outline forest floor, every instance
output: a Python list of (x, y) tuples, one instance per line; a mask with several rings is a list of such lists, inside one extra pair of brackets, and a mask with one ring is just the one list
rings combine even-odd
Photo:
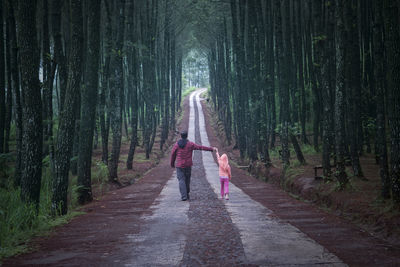
[(319, 178), (315, 178), (315, 172), (314, 167), (321, 165), (322, 154), (317, 152), (310, 146), (306, 146), (303, 151), (306, 161), (306, 165), (300, 165), (292, 148), (291, 149), (291, 165), (284, 176), (282, 172), (282, 164), (278, 153), (279, 137), (278, 137), (276, 149), (270, 152), (272, 167), (266, 168), (262, 162), (256, 162), (252, 164), (240, 158), (239, 150), (234, 148), (234, 144), (227, 145), (222, 122), (218, 121), (217, 116), (213, 111), (211, 104), (207, 102), (204, 106), (209, 122), (210, 129), (217, 138), (216, 142), (221, 145), (221, 150), (228, 154), (236, 166), (246, 170), (259, 180), (277, 185), (288, 192), (295, 198), (318, 205), (321, 209), (341, 217), (357, 225), (372, 235), (386, 240), (396, 246), (400, 246), (400, 208), (395, 206), (391, 200), (384, 200), (380, 197), (381, 183), (379, 172), (379, 165), (375, 163), (375, 156), (371, 154), (366, 154), (360, 157), (363, 172), (366, 179), (362, 179), (352, 176), (351, 166), (346, 166), (346, 171), (349, 177), (349, 183), (343, 191), (338, 191), (338, 184), (334, 179), (326, 180), (322, 179), (322, 169), (317, 170)]
[[(180, 201), (177, 180), (169, 163), (169, 150), (158, 164), (129, 186), (108, 192), (100, 199), (82, 207), (86, 213), (76, 217), (68, 224), (58, 227), (50, 236), (37, 238), (33, 243), (37, 251), (4, 260), (4, 266), (201, 266), (205, 265), (210, 266), (318, 266), (323, 265), (338, 266), (392, 266), (400, 264), (400, 248), (370, 234), (336, 215), (320, 209), (314, 205), (294, 198), (285, 192), (276, 184), (256, 179), (232, 161), (232, 179), (230, 201), (218, 198), (219, 183), (217, 173), (218, 168), (209, 152), (194, 152), (190, 201)], [(204, 145), (217, 146), (221, 153), (237, 153), (228, 149), (214, 134), (210, 117), (216, 117), (207, 110), (203, 101), (205, 127), (201, 122), (200, 116), (202, 112), (196, 103), (194, 118), (190, 122), (188, 98), (184, 102), (184, 116), (178, 129), (195, 129), (195, 138), (189, 135), (189, 139)], [(280, 174), (278, 167), (269, 171), (278, 178)], [(129, 174), (126, 179), (128, 184)]]

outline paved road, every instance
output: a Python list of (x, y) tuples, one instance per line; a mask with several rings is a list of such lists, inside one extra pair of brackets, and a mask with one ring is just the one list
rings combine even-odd
[[(180, 202), (177, 181), (175, 174), (171, 177), (153, 206), (153, 215), (143, 218), (144, 226), (140, 233), (129, 237), (132, 243), (132, 260), (125, 266), (183, 265), (187, 266), (206, 265), (212, 266), (221, 265), (253, 265), (276, 266), (314, 265), (345, 266), (340, 259), (293, 226), (270, 216), (272, 211), (253, 200), (239, 188), (232, 184), (230, 186), (231, 196), (230, 200), (218, 199), (219, 189), (218, 167), (209, 151), (200, 152), (196, 151), (194, 155), (191, 202)], [(200, 95), (202, 91), (195, 91), (190, 97), (189, 139), (206, 146), (209, 146), (205, 125), (203, 112), (200, 104)]]

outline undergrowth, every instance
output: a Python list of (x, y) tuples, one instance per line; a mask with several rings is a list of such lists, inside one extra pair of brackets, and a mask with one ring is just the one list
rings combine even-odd
[[(51, 214), (51, 174), (48, 157), (43, 160), (43, 172), (41, 186), (40, 202), (38, 208), (33, 204), (28, 204), (23, 202), (20, 197), (20, 189), (14, 186), (10, 174), (14, 172), (13, 168), (8, 169), (8, 173), (3, 177), (8, 181), (0, 187), (0, 259), (21, 253), (30, 249), (26, 243), (34, 236), (47, 234), (54, 226), (64, 224), (77, 215), (82, 214), (82, 212), (71, 211), (67, 215), (54, 217)], [(70, 197), (76, 200), (76, 193), (72, 186)], [(76, 201), (71, 201), (71, 203), (76, 203)]]

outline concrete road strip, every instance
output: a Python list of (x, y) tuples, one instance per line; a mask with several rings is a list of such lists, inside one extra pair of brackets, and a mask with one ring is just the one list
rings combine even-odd
[[(239, 229), (247, 260), (252, 264), (265, 265), (315, 265), (346, 266), (341, 260), (292, 225), (283, 222), (270, 216), (272, 211), (253, 200), (239, 188), (230, 183), (230, 201), (223, 200), (229, 213), (230, 213), (232, 220)], [(203, 162), (206, 173), (207, 179), (217, 196), (219, 196), (220, 184), (218, 174), (218, 167), (214, 161), (210, 153), (203, 152)], [(200, 102), (200, 94), (203, 92), (196, 92), (196, 102), (199, 112), (200, 133), (203, 146), (210, 146), (205, 126), (204, 116)]]
[[(180, 201), (180, 195), (178, 186), (178, 182), (176, 178), (176, 172), (175, 170), (171, 178), (170, 178), (158, 197), (153, 204), (151, 208), (153, 212), (151, 216), (144, 216), (142, 219), (144, 220), (142, 229), (139, 234), (127, 236), (132, 240), (132, 255), (130, 263), (125, 266), (176, 266), (182, 261), (186, 240), (185, 231), (188, 221), (189, 202), (184, 202)], [(193, 103), (194, 93), (190, 97), (190, 108), (188, 136), (189, 140), (194, 140), (195, 127), (194, 125), (195, 121)]]

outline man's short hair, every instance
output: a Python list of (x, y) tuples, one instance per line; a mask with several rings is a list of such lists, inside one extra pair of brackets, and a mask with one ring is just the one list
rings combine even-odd
[(183, 131), (179, 134), (181, 134), (181, 138), (184, 139), (186, 139), (188, 136), (188, 132), (187, 131)]

